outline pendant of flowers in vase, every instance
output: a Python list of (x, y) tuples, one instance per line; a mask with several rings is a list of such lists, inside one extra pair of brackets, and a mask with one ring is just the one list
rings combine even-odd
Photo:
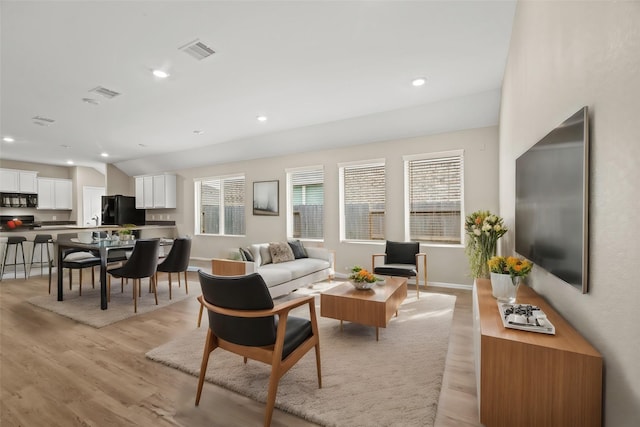
[(491, 275), (492, 295), (501, 302), (516, 303), (518, 289), (522, 281), (530, 272), (532, 268), (532, 263), (521, 258), (510, 256), (511, 257), (494, 256), (487, 262)]
[(465, 232), (467, 236), (466, 249), (466, 253), (468, 257), (472, 277), (477, 278), (489, 278), (488, 262), (490, 258), (496, 255), (497, 243), (498, 239), (504, 235), (508, 230), (504, 225), (504, 219), (487, 211), (476, 211), (469, 215), (465, 219)]

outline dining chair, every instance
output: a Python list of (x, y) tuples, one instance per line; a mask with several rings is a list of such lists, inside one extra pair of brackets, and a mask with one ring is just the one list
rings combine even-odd
[[(73, 274), (72, 275), (73, 270), (79, 270), (79, 295), (82, 296), (83, 270), (91, 267), (92, 285), (95, 289), (95, 272), (94, 267), (101, 265), (100, 258), (97, 253), (85, 249), (73, 248), (63, 250), (62, 255), (62, 261), (58, 268), (65, 268), (69, 269), (69, 289), (72, 290)], [(78, 237), (77, 233), (59, 233), (56, 238), (57, 242), (74, 239)], [(49, 293), (51, 293), (51, 270), (50, 268), (49, 277)]]
[[(195, 405), (199, 405), (204, 380), (210, 355), (218, 347), (243, 357), (245, 365), (248, 358), (271, 366), (264, 420), (264, 427), (270, 426), (280, 378), (310, 350), (315, 349), (318, 386), (322, 387), (319, 337), (316, 317), (314, 297), (308, 296), (286, 301), (275, 306), (268, 289), (262, 277), (256, 273), (243, 276), (213, 276), (200, 270), (198, 273), (203, 294), (197, 298), (208, 311), (209, 325), (200, 370)], [(289, 315), (292, 308), (308, 305), (310, 320)]]
[[(426, 253), (421, 253), (420, 250), (419, 242), (402, 242), (386, 241), (385, 254), (372, 254), (372, 267), (374, 274), (394, 277), (404, 277), (408, 278), (415, 277), (416, 283), (417, 298), (419, 298), (419, 286), (420, 282), (419, 271), (423, 275), (425, 288), (427, 284), (427, 260)], [(379, 263), (380, 258), (384, 258), (383, 264)]]
[(134, 311), (137, 314), (137, 301), (140, 290), (141, 278), (149, 278), (155, 297), (155, 303), (158, 304), (157, 289), (154, 277), (157, 266), (160, 240), (156, 238), (154, 239), (141, 239), (137, 240), (130, 256), (126, 262), (120, 267), (108, 270), (107, 295), (110, 302), (111, 284), (111, 277), (133, 279), (133, 289)]
[(189, 265), (191, 248), (191, 239), (183, 238), (178, 238), (173, 241), (173, 244), (168, 254), (163, 261), (158, 264), (155, 277), (156, 285), (157, 283), (158, 272), (164, 272), (168, 274), (169, 298), (172, 299), (172, 273), (177, 273), (179, 287), (180, 285), (180, 273), (184, 273), (185, 290), (188, 295), (187, 269)]

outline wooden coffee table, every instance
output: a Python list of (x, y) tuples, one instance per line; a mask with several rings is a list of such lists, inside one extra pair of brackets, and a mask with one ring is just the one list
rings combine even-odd
[(376, 340), (379, 340), (379, 327), (386, 328), (391, 318), (395, 314), (407, 295), (407, 278), (387, 278), (384, 286), (375, 285), (371, 290), (357, 290), (348, 282), (321, 293), (321, 316), (341, 320), (341, 327), (345, 320), (376, 328)]

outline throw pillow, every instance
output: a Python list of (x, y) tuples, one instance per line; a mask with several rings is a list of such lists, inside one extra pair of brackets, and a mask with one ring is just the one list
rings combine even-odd
[(279, 263), (283, 262), (292, 261), (295, 259), (291, 248), (288, 243), (284, 242), (277, 243), (269, 243), (269, 251), (273, 263)]
[(306, 258), (308, 258), (308, 255), (301, 241), (299, 240), (289, 240), (288, 243), (293, 253), (295, 259)]
[(253, 256), (249, 250), (243, 248), (239, 248), (243, 261), (254, 262), (254, 260)]
[(272, 263), (272, 261), (269, 249), (269, 244), (260, 244), (259, 247), (259, 251), (261, 260), (260, 265), (265, 265), (271, 263)]

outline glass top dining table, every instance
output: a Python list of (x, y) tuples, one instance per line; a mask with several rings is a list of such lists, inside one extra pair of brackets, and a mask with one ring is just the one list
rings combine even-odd
[[(107, 298), (107, 271), (108, 255), (111, 250), (133, 250), (136, 240), (120, 240), (102, 239), (94, 240), (90, 243), (82, 242), (75, 238), (67, 240), (59, 240), (55, 242), (57, 247), (57, 300), (64, 301), (63, 271), (62, 264), (63, 250), (72, 248), (83, 249), (95, 253), (99, 253), (100, 261), (100, 308), (105, 311), (108, 307)], [(172, 240), (168, 239), (160, 239), (160, 246), (172, 244)]]

